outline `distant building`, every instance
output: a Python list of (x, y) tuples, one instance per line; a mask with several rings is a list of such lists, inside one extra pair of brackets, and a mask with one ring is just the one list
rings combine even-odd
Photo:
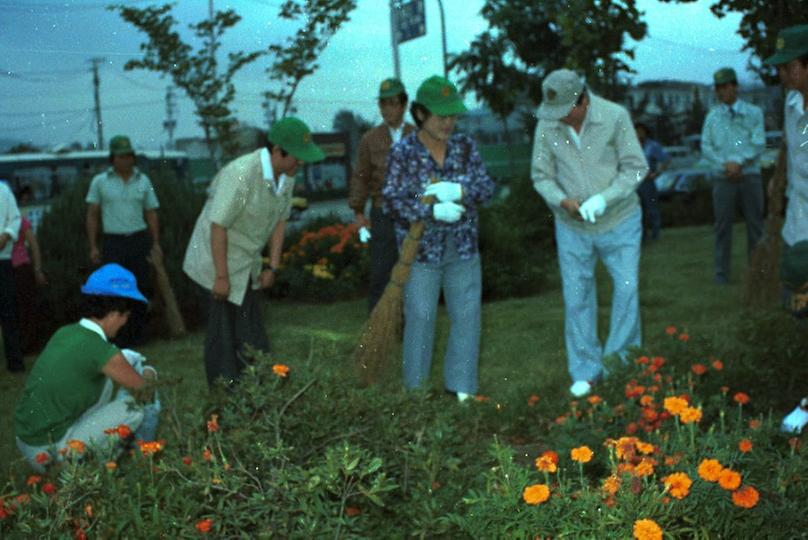
[[(469, 111), (460, 116), (457, 121), (457, 129), (473, 137), (478, 144), (505, 144), (507, 140), (505, 126), (502, 119), (484, 106)], [(532, 131), (526, 123), (526, 116), (532, 114), (532, 108), (525, 106), (516, 109), (507, 119), (507, 126), (512, 144), (521, 144), (530, 142), (532, 138)]]

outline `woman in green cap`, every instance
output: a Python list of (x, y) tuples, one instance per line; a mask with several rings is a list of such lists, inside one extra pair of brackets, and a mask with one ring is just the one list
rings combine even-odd
[[(417, 257), (404, 291), (404, 312), (403, 367), (405, 388), (419, 388), (428, 377), (431, 364), (438, 300), (442, 289), (451, 322), (444, 367), (444, 387), (463, 401), (476, 394), (480, 331), (481, 278), (478, 244), (478, 206), (492, 197), (495, 186), (486, 170), (473, 140), (466, 135), (454, 133), (457, 115), (467, 111), (454, 84), (442, 77), (434, 76), (422, 82), (410, 110), (418, 129), (391, 147), (383, 192), (385, 209), (394, 221), (398, 243), (402, 243), (412, 222), (423, 221), (425, 226)], [(434, 196), (434, 205), (423, 204), (422, 199), (427, 196)]]

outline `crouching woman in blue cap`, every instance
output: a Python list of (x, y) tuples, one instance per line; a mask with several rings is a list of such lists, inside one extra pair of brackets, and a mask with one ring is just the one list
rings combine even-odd
[[(157, 414), (158, 406), (133, 406), (134, 400), (127, 391), (143, 388), (148, 380), (156, 378), (156, 371), (149, 366), (142, 367), (142, 357), (131, 351), (123, 352), (110, 342), (126, 323), (134, 307), (147, 301), (138, 289), (134, 274), (116, 264), (107, 264), (95, 271), (81, 288), (83, 294), (82, 317), (80, 321), (60, 328), (51, 338), (33, 366), (15, 411), (14, 424), (17, 445), (23, 455), (35, 470), (43, 471), (42, 463), (62, 457), (60, 451), (70, 440), (78, 440), (89, 446), (109, 444), (109, 436), (104, 431), (125, 424), (138, 438), (140, 426), (148, 426), (152, 431), (157, 419), (143, 417)], [(114, 384), (121, 387), (113, 399)]]

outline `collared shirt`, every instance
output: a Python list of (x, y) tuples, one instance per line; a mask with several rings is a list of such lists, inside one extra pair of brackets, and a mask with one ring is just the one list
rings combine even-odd
[(648, 138), (645, 141), (642, 145), (643, 152), (649, 167), (650, 172), (657, 172), (660, 166), (666, 163), (671, 159), (662, 146), (655, 140)]
[(786, 95), (784, 128), (787, 146), (787, 184), (786, 195), (788, 199), (784, 224), (782, 234), (784, 240), (790, 247), (798, 242), (808, 240), (808, 113), (804, 106), (804, 97), (799, 91), (791, 91)]
[[(349, 207), (356, 213), (364, 213), (366, 203), (369, 197), (374, 207), (382, 207), (382, 197), (381, 192), (387, 168), (387, 159), (390, 148), (394, 141), (389, 127), (384, 123), (370, 130), (361, 138), (358, 149), (357, 157), (350, 183), (348, 202)], [(404, 137), (415, 129), (411, 124), (403, 123), (400, 129)]]
[[(390, 149), (386, 179), (382, 192), (385, 211), (393, 218), (398, 244), (402, 243), (411, 223), (424, 220), (426, 226), (419, 247), (417, 262), (438, 264), (442, 259), (447, 236), (452, 235), (460, 258), (468, 261), (478, 250), (478, 214), (476, 206), (489, 200), (493, 195), (495, 184), (487, 172), (473, 140), (464, 134), (454, 134), (448, 139), (444, 164), (442, 169), (417, 137), (417, 133), (410, 133)], [(457, 202), (465, 207), (465, 211), (459, 221), (450, 223), (434, 220), (431, 206), (422, 202), (423, 193), (433, 179), (460, 183), (462, 187), (462, 200)]]
[[(536, 190), (545, 200), (557, 219), (578, 230), (597, 232), (611, 230), (640, 206), (635, 190), (648, 172), (648, 167), (628, 113), (623, 107), (591, 93), (588, 109), (578, 137), (579, 145), (570, 134), (568, 125), (559, 121), (540, 120), (536, 129), (532, 156), (531, 175)], [(561, 208), (561, 202), (568, 198), (582, 202), (597, 194), (602, 194), (607, 204), (607, 209), (595, 224), (576, 220)]]
[(87, 318), (81, 318), (78, 324), (83, 327), (99, 335), (104, 341), (108, 341), (107, 337), (103, 330), (101, 326), (95, 322)]
[(733, 162), (741, 164), (746, 173), (760, 173), (759, 159), (765, 148), (765, 132), (763, 114), (761, 108), (738, 99), (731, 107), (724, 104), (719, 104), (711, 108), (705, 119), (701, 137), (701, 154), (714, 170), (724, 172), (724, 163)]
[(157, 209), (159, 205), (154, 189), (148, 177), (136, 168), (129, 180), (125, 181), (111, 167), (105, 171), (95, 176), (92, 181), (85, 200), (89, 204), (100, 204), (103, 232), (107, 234), (130, 234), (144, 230), (148, 227), (143, 216), (144, 211)]
[(0, 260), (10, 260), (14, 244), (18, 238), (21, 222), (21, 216), (14, 196), (11, 190), (5, 182), (0, 182), (0, 233), (7, 233), (10, 238), (5, 245), (0, 251)]
[(405, 123), (401, 122), (403, 123), (396, 128), (388, 127), (392, 142), (396, 143), (400, 141), (404, 133)]
[(183, 269), (190, 278), (203, 287), (211, 290), (215, 280), (215, 271), (211, 249), (211, 225), (215, 223), (227, 229), (227, 262), (230, 285), (229, 301), (241, 306), (248, 286), (258, 287), (258, 278), (261, 268), (261, 253), (278, 223), (287, 220), (290, 214), (294, 180), (283, 176), (277, 182), (264, 180), (266, 172), (262, 164), (261, 149), (229, 162), (216, 176), (209, 187), (207, 200), (197, 220), (185, 255)]

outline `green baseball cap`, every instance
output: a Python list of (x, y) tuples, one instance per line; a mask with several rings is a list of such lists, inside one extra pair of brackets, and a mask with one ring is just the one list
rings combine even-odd
[(130, 140), (129, 137), (122, 135), (116, 135), (111, 139), (109, 144), (110, 152), (113, 156), (134, 154), (135, 153)]
[(778, 65), (787, 63), (808, 53), (808, 25), (799, 25), (783, 29), (779, 33), (776, 42), (776, 53), (764, 60), (764, 64), (774, 65)]
[(714, 85), (721, 85), (729, 83), (738, 82), (736, 73), (734, 69), (729, 67), (725, 67), (720, 69), (714, 73)]
[(324, 159), (325, 155), (323, 151), (313, 142), (311, 132), (308, 126), (300, 119), (293, 117), (286, 117), (273, 124), (268, 133), (268, 140), (281, 148), (296, 158), (305, 162), (315, 162)]
[(403, 84), (398, 78), (388, 78), (381, 82), (379, 89), (378, 99), (381, 99), (395, 97), (406, 92)]
[(416, 101), (425, 107), (433, 114), (439, 116), (451, 116), (460, 114), (466, 112), (467, 109), (459, 95), (456, 86), (447, 79), (436, 75), (425, 80), (420, 86), (417, 92)]

